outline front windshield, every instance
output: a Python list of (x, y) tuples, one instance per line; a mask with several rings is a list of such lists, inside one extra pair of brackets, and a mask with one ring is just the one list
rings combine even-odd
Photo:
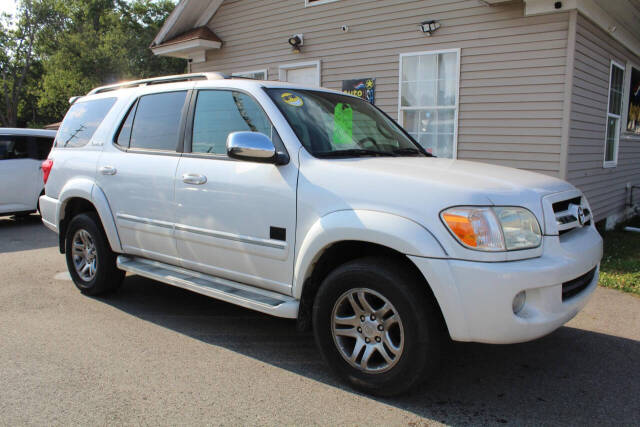
[(272, 88), (265, 89), (287, 120), (303, 145), (311, 154), (317, 157), (396, 156), (424, 156), (428, 154), (417, 144), (394, 122), (366, 101), (354, 97), (322, 91)]

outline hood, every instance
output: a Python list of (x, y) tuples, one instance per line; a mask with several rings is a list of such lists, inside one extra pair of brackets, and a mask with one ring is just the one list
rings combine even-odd
[(470, 205), (500, 205), (525, 207), (535, 213), (542, 227), (543, 219), (541, 199), (546, 195), (574, 189), (572, 185), (562, 180), (544, 175), (512, 168), (460, 160), (418, 157), (367, 157), (344, 159), (316, 159), (303, 150), (300, 157), (300, 189), (309, 189), (315, 200), (306, 200), (304, 191), (299, 194), (300, 202), (313, 204), (315, 209), (326, 212), (344, 209), (369, 209), (394, 213), (410, 218), (426, 226), (439, 216), (440, 211), (451, 206)]

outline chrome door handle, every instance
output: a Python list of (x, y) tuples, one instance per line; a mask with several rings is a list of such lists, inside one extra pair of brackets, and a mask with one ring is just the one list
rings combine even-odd
[(183, 183), (197, 185), (201, 185), (206, 184), (207, 180), (206, 176), (198, 174), (187, 173), (182, 176)]
[(103, 166), (99, 168), (100, 173), (103, 175), (114, 175), (117, 173), (117, 169), (112, 166)]

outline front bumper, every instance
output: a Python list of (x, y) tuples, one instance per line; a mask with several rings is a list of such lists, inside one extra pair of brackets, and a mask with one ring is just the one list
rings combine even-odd
[[(592, 225), (561, 236), (544, 236), (542, 257), (525, 260), (505, 262), (475, 262), (459, 260), (410, 257), (423, 274), (430, 285), (439, 303), (452, 339), (458, 341), (470, 341), (488, 343), (514, 343), (532, 340), (550, 333), (570, 320), (586, 305), (598, 282), (598, 268), (602, 253), (602, 239)], [(595, 268), (597, 273), (583, 290), (563, 301), (562, 294), (562, 284), (581, 276)], [(512, 303), (515, 296), (522, 291), (526, 291), (526, 302), (524, 308), (517, 315), (513, 313)]]

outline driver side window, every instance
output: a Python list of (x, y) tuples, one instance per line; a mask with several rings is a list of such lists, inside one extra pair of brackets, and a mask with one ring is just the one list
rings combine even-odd
[(248, 95), (241, 92), (228, 90), (203, 90), (198, 93), (195, 109), (193, 125), (192, 148), (192, 153), (204, 153), (220, 155), (227, 155), (226, 144), (228, 135), (233, 132), (243, 131), (260, 132), (273, 139), (273, 128), (268, 118), (262, 109), (254, 99)]

